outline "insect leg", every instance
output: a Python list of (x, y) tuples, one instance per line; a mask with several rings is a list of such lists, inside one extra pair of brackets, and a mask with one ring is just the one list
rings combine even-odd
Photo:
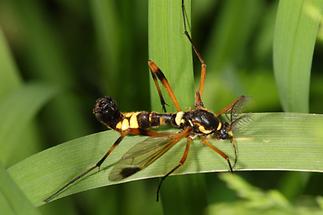
[(99, 161), (93, 166), (89, 168), (80, 174), (73, 178), (68, 182), (47, 198), (43, 201), (46, 202), (48, 202), (55, 198), (57, 196), (62, 192), (68, 187), (72, 184), (74, 183), (85, 176), (93, 170), (97, 168), (100, 168), (101, 165), (112, 151), (116, 148), (115, 147), (119, 145), (119, 144), (127, 134), (126, 133), (122, 133), (120, 136), (109, 149)]
[(238, 156), (237, 147), (237, 143), (234, 137), (233, 136), (230, 140), (230, 141), (232, 144), (234, 151), (234, 155), (235, 155), (234, 159), (233, 168), (234, 168), (237, 162)]
[(157, 79), (157, 77), (165, 88), (167, 92), (171, 98), (172, 101), (175, 106), (177, 111), (181, 111), (181, 109), (177, 99), (168, 81), (165, 76), (157, 65), (151, 60), (149, 60), (148, 63), (154, 82), (158, 92), (163, 110), (166, 112), (166, 108), (165, 106), (166, 104), (161, 92)]
[(176, 170), (184, 164), (187, 158), (191, 143), (192, 143), (192, 139), (189, 137), (187, 137), (187, 141), (184, 153), (183, 154), (181, 160), (180, 160), (178, 165), (177, 165), (170, 171), (164, 176), (161, 179), (158, 186), (157, 190), (157, 194), (156, 201), (159, 201), (159, 195), (162, 184), (165, 179)]
[(100, 170), (100, 167), (102, 164), (111, 153), (120, 143), (124, 138), (127, 135), (125, 134), (121, 134), (120, 136), (108, 150), (104, 155), (95, 165), (96, 168), (97, 166)]
[(166, 103), (164, 98), (163, 97), (161, 90), (159, 86), (158, 81), (155, 74), (152, 71), (151, 74), (155, 85), (157, 89), (158, 94), (160, 99), (160, 102), (162, 106), (163, 111), (166, 112), (167, 112), (166, 107), (167, 103)]
[(203, 104), (201, 100), (201, 97), (203, 93), (205, 80), (206, 76), (206, 64), (201, 54), (197, 48), (194, 44), (192, 38), (187, 29), (188, 22), (187, 15), (185, 8), (184, 0), (182, 0), (182, 13), (183, 19), (184, 33), (191, 44), (192, 47), (194, 52), (196, 55), (201, 65), (201, 72), (200, 70), (201, 75), (200, 80), (199, 87), (196, 93), (196, 95), (199, 94), (199, 95), (195, 97), (195, 103), (197, 107), (202, 106), (203, 108)]
[(229, 166), (230, 171), (233, 172), (232, 166), (228, 156), (222, 151), (213, 145), (209, 143), (209, 142), (205, 137), (203, 140), (202, 138), (202, 143), (210, 148), (217, 153), (227, 161)]
[(196, 91), (195, 94), (195, 106), (198, 110), (198, 108), (203, 108), (204, 106), (204, 105), (202, 101), (201, 96), (199, 91)]

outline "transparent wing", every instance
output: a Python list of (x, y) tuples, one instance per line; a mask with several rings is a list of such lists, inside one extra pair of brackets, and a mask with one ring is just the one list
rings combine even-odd
[[(236, 131), (238, 127), (244, 125), (250, 121), (250, 115), (246, 114), (242, 114), (242, 109), (245, 104), (249, 99), (250, 98), (245, 96), (241, 96), (237, 98), (227, 106), (217, 113), (217, 116), (222, 117), (224, 117), (229, 126), (230, 127), (226, 128), (227, 132), (230, 131)], [(234, 149), (235, 157), (233, 167), (236, 165), (238, 152), (237, 151), (237, 144), (235, 139), (233, 135), (232, 137), (231, 135), (230, 140)]]
[(228, 118), (231, 128), (232, 129), (236, 129), (234, 128), (241, 126), (239, 125), (245, 124), (249, 122), (250, 118), (248, 115), (249, 114), (242, 114), (242, 110), (245, 104), (249, 101), (249, 97), (243, 96), (239, 96), (224, 113), (227, 118)]
[(233, 122), (240, 118), (241, 117), (240, 115), (242, 112), (242, 110), (244, 106), (249, 99), (248, 97), (244, 96), (240, 96), (233, 104), (231, 109), (226, 113), (229, 113), (230, 115), (230, 121)]
[(123, 156), (116, 164), (113, 168), (109, 176), (109, 181), (118, 181), (128, 177), (145, 168), (151, 164), (160, 157), (164, 154), (182, 138), (177, 138), (177, 134), (166, 137), (148, 138), (129, 149)]

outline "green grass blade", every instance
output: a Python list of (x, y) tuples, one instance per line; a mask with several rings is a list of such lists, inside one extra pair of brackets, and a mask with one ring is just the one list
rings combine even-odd
[(11, 215), (9, 214), (17, 215), (21, 214), (26, 215), (36, 215), (40, 214), (32, 205), (17, 186), (5, 169), (1, 166), (0, 167), (0, 210), (2, 214)]
[(309, 94), (310, 78), (312, 59), (315, 43), (319, 27), (320, 19), (317, 15), (323, 10), (323, 1), (316, 1), (296, 0), (294, 1), (280, 1), (277, 16), (274, 37), (274, 52), (273, 56), (274, 60), (274, 70), (282, 105), (285, 111), (304, 112), (309, 112)]
[(53, 97), (57, 90), (56, 88), (45, 85), (35, 83), (33, 84), (26, 85), (18, 89), (10, 94), (0, 102), (0, 113), (1, 117), (0, 132), (0, 163), (7, 164), (10, 160), (12, 155), (18, 152), (20, 149), (18, 144), (24, 144), (24, 142), (18, 142), (16, 138), (19, 138), (21, 134), (33, 118), (37, 112), (49, 99)]
[[(236, 169), (237, 171), (250, 170), (285, 170), (302, 171), (323, 172), (323, 150), (322, 135), (323, 115), (287, 113), (265, 113), (261, 114), (251, 114), (252, 121), (236, 134), (238, 144), (239, 158)], [(15, 165), (9, 169), (10, 175), (25, 193), (33, 204), (38, 206), (44, 204), (43, 200), (76, 175), (95, 163), (116, 139), (118, 135), (115, 131), (107, 131), (79, 138), (51, 148), (34, 155)], [(103, 186), (115, 184), (107, 180), (112, 165), (132, 146), (145, 138), (136, 136), (126, 138), (104, 164), (100, 172), (95, 172), (90, 176), (73, 185), (63, 193), (60, 197)], [(228, 171), (227, 163), (219, 156), (196, 141), (192, 146), (186, 165), (179, 169), (175, 174), (187, 174), (209, 172)], [(123, 183), (135, 180), (162, 176), (177, 163), (183, 150), (183, 144), (180, 143), (146, 169), (118, 183)], [(213, 141), (217, 146), (233, 158), (232, 146), (226, 141)]]
[[(167, 0), (156, 0), (149, 1), (148, 10), (149, 46), (149, 58), (155, 62), (162, 70), (169, 82), (177, 98), (182, 110), (188, 110), (188, 108), (193, 106), (194, 96), (193, 61), (192, 60), (192, 48), (190, 43), (184, 33), (183, 19), (181, 7), (181, 1)], [(162, 205), (164, 213), (169, 214), (177, 213), (184, 214), (194, 214), (206, 207), (205, 193), (199, 188), (203, 187), (202, 180), (193, 176), (182, 179), (176, 178), (169, 182), (161, 194)], [(152, 105), (152, 110), (157, 111), (162, 111), (160, 101), (158, 97), (157, 90), (151, 78), (150, 89)], [(167, 111), (176, 111), (170, 98), (162, 86), (163, 95), (168, 105), (166, 107)], [(185, 7), (189, 24), (191, 24), (191, 0), (185, 0)], [(185, 205), (185, 202), (190, 201), (193, 194), (196, 199), (194, 207)], [(178, 193), (178, 202), (172, 201), (173, 193)], [(190, 184), (190, 186), (182, 186), (185, 184)], [(178, 157), (177, 163), (181, 157)]]
[[(155, 62), (161, 69), (167, 78), (175, 93), (179, 100), (180, 105), (184, 110), (193, 105), (193, 101), (194, 97), (192, 55), (190, 43), (189, 43), (184, 34), (183, 21), (181, 10), (181, 1), (166, 0), (155, 0), (153, 1), (149, 1), (148, 17), (149, 33), (149, 58)], [(161, 110), (161, 107), (156, 89), (152, 79), (150, 83), (151, 87), (152, 109), (156, 111)], [(174, 111), (173, 105), (165, 90), (163, 94), (168, 104), (169, 104), (168, 109)], [(185, 1), (186, 9), (189, 19), (190, 17), (190, 1)]]

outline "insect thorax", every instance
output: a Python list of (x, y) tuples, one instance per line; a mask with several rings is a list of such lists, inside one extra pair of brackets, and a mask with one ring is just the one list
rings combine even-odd
[(194, 132), (198, 134), (210, 134), (215, 132), (221, 129), (222, 125), (221, 121), (212, 113), (205, 110), (200, 109), (196, 109), (196, 110), (189, 111), (187, 112), (183, 115), (183, 119), (188, 122), (193, 129)]

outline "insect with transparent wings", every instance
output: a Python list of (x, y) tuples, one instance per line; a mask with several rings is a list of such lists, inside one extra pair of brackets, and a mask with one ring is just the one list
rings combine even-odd
[[(195, 93), (195, 98), (194, 109), (187, 111), (183, 111), (169, 83), (164, 74), (154, 61), (149, 60), (148, 65), (156, 88), (159, 96), (161, 105), (165, 113), (143, 111), (131, 112), (121, 112), (116, 103), (111, 97), (107, 96), (98, 99), (93, 109), (93, 112), (98, 121), (107, 127), (114, 130), (120, 134), (119, 138), (115, 141), (98, 162), (79, 175), (75, 177), (43, 201), (51, 201), (72, 184), (87, 175), (95, 169), (100, 169), (102, 164), (122, 141), (126, 136), (135, 135), (139, 135), (148, 136), (149, 138), (142, 142), (137, 144), (127, 152), (115, 166), (112, 171), (109, 177), (111, 181), (119, 181), (132, 175), (145, 168), (158, 159), (181, 140), (186, 138), (186, 143), (184, 152), (178, 164), (162, 177), (157, 190), (157, 201), (162, 183), (166, 178), (184, 164), (187, 158), (192, 143), (194, 138), (200, 138), (202, 144), (208, 147), (227, 161), (230, 171), (232, 171), (237, 161), (237, 152), (236, 141), (233, 134), (237, 124), (241, 119), (239, 111), (246, 100), (246, 96), (241, 96), (236, 99), (218, 113), (214, 113), (208, 110), (204, 105), (202, 99), (206, 74), (206, 64), (203, 58), (193, 43), (190, 35), (187, 29), (187, 19), (183, 0), (182, 1), (182, 12), (184, 29), (184, 33), (191, 45), (201, 65), (199, 86)], [(233, 145), (235, 156), (233, 164), (230, 160), (229, 156), (208, 141), (211, 139), (216, 139), (229, 140)], [(168, 113), (166, 110), (166, 103), (159, 85), (161, 82), (176, 109), (176, 113)], [(173, 128), (178, 129), (178, 133), (161, 132), (154, 129), (163, 126), (167, 126)]]
[[(143, 142), (138, 143), (128, 150), (114, 166), (109, 176), (109, 181), (119, 181), (131, 176), (139, 171), (143, 170), (157, 160), (162, 156), (181, 140), (185, 138), (187, 139), (186, 147), (181, 159), (177, 165), (161, 178), (157, 191), (157, 200), (158, 202), (160, 189), (163, 181), (176, 170), (185, 163), (193, 138), (200, 137), (202, 143), (210, 148), (226, 160), (227, 160), (230, 171), (232, 171), (237, 161), (237, 154), (236, 141), (233, 136), (232, 131), (236, 129), (236, 124), (248, 115), (238, 114), (248, 97), (242, 96), (235, 100), (218, 114), (217, 117), (223, 116), (228, 121), (220, 121), (223, 126), (223, 130), (219, 132), (214, 132), (207, 135), (194, 132), (190, 127), (184, 129), (177, 133), (167, 135), (169, 136), (154, 137), (146, 138)], [(235, 155), (233, 164), (232, 166), (228, 156), (223, 152), (208, 141), (209, 138), (222, 139), (229, 139), (233, 146)]]

